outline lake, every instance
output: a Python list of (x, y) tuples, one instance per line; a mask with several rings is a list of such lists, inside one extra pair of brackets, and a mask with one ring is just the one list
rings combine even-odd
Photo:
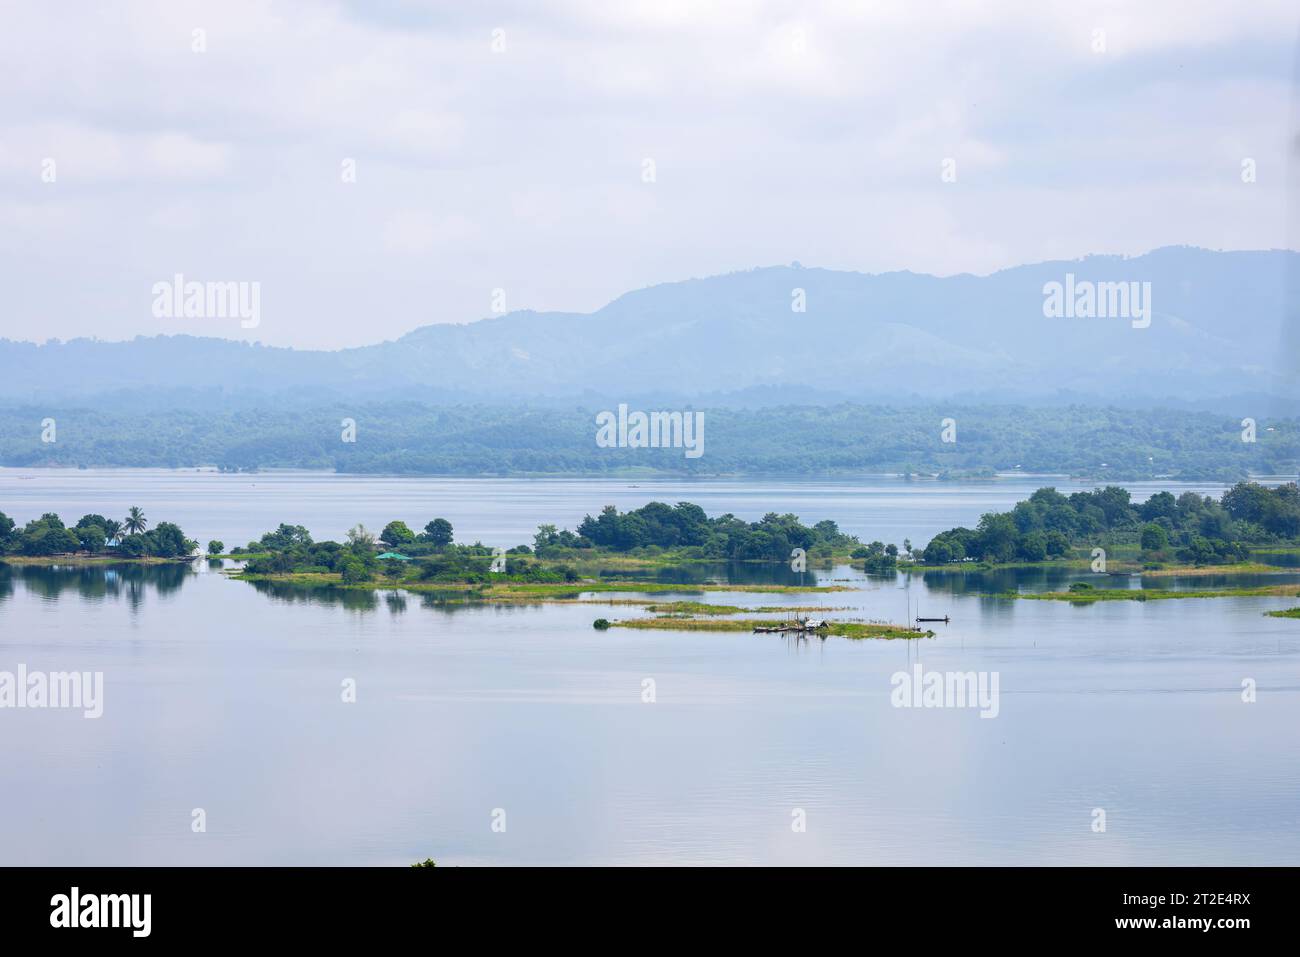
[[(812, 595), (712, 592), (707, 600), (743, 606), (813, 604), (836, 608), (826, 616), (899, 621), (908, 611), (952, 618), (931, 640), (904, 641), (591, 628), (594, 619), (645, 615), (639, 607), (596, 604), (447, 607), (416, 594), (307, 591), (230, 581), (204, 560), (190, 567), (16, 568), (0, 573), (0, 670), (103, 672), (103, 717), (90, 720), (74, 709), (0, 709), (0, 739), (6, 759), (0, 803), (0, 864), (406, 864), (432, 856), (441, 864), (1295, 864), (1300, 850), (1300, 621), (1262, 616), (1296, 599), (1258, 598), (1098, 603), (1090, 606), (990, 597), (951, 573), (871, 578), (844, 566), (814, 576), (852, 590)], [(770, 510), (831, 519), (861, 537), (924, 542), (936, 531), (1009, 506), (1048, 481), (1022, 478), (995, 483), (635, 482), (422, 479), (169, 472), (0, 470), (0, 509), (21, 522), (50, 509), (70, 518), (141, 504), (152, 521), (174, 519), (193, 537), (246, 541), (284, 520), (335, 537), (352, 524), (448, 517), (462, 540), (508, 545), (527, 540), (539, 521), (571, 526), (603, 505), (686, 500), (753, 519)], [(895, 707), (895, 675), (934, 672), (998, 675), (997, 716), (967, 707)], [(1013, 573), (1011, 587), (1037, 589), (1092, 575)], [(1133, 486), (1135, 497), (1187, 485)], [(1257, 701), (1242, 701), (1242, 681), (1254, 682)]]

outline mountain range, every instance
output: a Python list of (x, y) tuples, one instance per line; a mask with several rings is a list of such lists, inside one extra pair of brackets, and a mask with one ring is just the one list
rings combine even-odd
[[(799, 263), (663, 284), (627, 293), (592, 313), (519, 311), (467, 323), (435, 322), (393, 341), (335, 351), (298, 350), (216, 338), (156, 336), (118, 342), (84, 339), (40, 344), (0, 339), (0, 399), (35, 402), (112, 394), (218, 395), (252, 402), (268, 396), (361, 397), (442, 402), (551, 401), (574, 397), (614, 402), (633, 397), (709, 401), (768, 399), (791, 403), (974, 396), (1020, 401), (1066, 396), (1100, 401), (1201, 402), (1216, 396), (1251, 395), (1300, 400), (1294, 334), (1300, 254), (1293, 251), (1219, 251), (1167, 246), (1137, 257), (1104, 256), (1023, 265), (987, 275), (934, 276), (905, 272), (871, 274), (802, 267)], [(1144, 328), (1127, 317), (1053, 318), (1045, 314), (1046, 288), (1068, 279), (1071, 289), (1085, 283), (1149, 283), (1150, 325)]]

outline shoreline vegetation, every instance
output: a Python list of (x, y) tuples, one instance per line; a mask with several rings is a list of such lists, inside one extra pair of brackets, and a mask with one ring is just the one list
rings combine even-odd
[(67, 526), (58, 514), (49, 511), (20, 527), (8, 516), (0, 511), (0, 562), (19, 564), (92, 564), (102, 562), (128, 561), (150, 563), (191, 560), (199, 546), (174, 523), (163, 521), (150, 530), (149, 520), (141, 508), (132, 506), (121, 521), (96, 513), (84, 514), (74, 526)]
[[(11, 468), (208, 467), (247, 474), (270, 469), (312, 469), (344, 474), (474, 477), (531, 476), (816, 478), (886, 473), (977, 479), (1019, 466), (1026, 474), (1070, 475), (1101, 483), (1132, 480), (1235, 481), (1251, 475), (1293, 474), (1300, 459), (1300, 424), (1293, 418), (1272, 419), (1252, 444), (1241, 441), (1240, 417), (1203, 411), (1118, 408), (1085, 403), (1048, 407), (980, 402), (897, 404), (847, 400), (830, 405), (788, 404), (734, 407), (694, 403), (707, 422), (707, 455), (689, 460), (676, 448), (627, 448), (614, 455), (595, 445), (596, 415), (609, 405), (581, 400), (548, 404), (433, 404), (356, 398), (308, 403), (254, 401), (231, 408), (198, 395), (160, 399), (103, 407), (0, 404), (0, 464)], [(78, 421), (79, 428), (45, 444), (28, 425), (44, 416)], [(978, 441), (935, 442), (935, 425), (950, 415), (963, 424), (963, 435), (980, 435)], [(365, 424), (364, 443), (340, 442), (339, 425), (344, 416)]]
[[(831, 567), (836, 561), (860, 563), (863, 569), (894, 572), (899, 548), (876, 541), (866, 544), (841, 532), (832, 520), (806, 527), (795, 515), (770, 513), (757, 522), (747, 522), (728, 514), (711, 518), (698, 505), (651, 503), (623, 514), (611, 506), (584, 518), (575, 531), (540, 524), (532, 542), (507, 549), (455, 543), (452, 525), (444, 518), (431, 519), (418, 534), (400, 520), (391, 521), (377, 535), (358, 525), (349, 531), (345, 542), (314, 542), (305, 527), (284, 525), (242, 548), (224, 554), (247, 560), (243, 568), (229, 573), (238, 579), (353, 588), (396, 588), (458, 596), (468, 601), (572, 600), (587, 592), (702, 593), (712, 592), (813, 593), (851, 590), (848, 585), (803, 583), (807, 567)], [(663, 575), (708, 563), (784, 563), (791, 571), (770, 581), (728, 583), (663, 579)]]
[[(1113, 486), (1067, 495), (1043, 487), (1008, 512), (984, 514), (974, 529), (957, 527), (935, 535), (925, 547), (867, 542), (842, 532), (832, 519), (805, 526), (796, 515), (771, 513), (752, 523), (730, 514), (709, 517), (698, 504), (653, 502), (624, 513), (609, 505), (569, 530), (542, 523), (530, 543), (507, 549), (455, 542), (451, 522), (434, 517), (418, 532), (396, 519), (376, 533), (354, 525), (343, 542), (315, 541), (306, 527), (284, 524), (244, 546), (228, 547), (217, 539), (206, 544), (208, 559), (236, 559), (242, 566), (224, 572), (235, 580), (309, 588), (398, 589), (434, 595), (437, 601), (515, 603), (578, 602), (643, 605), (656, 617), (613, 623), (618, 627), (742, 631), (739, 621), (765, 627), (781, 623), (723, 616), (834, 611), (834, 606), (744, 608), (698, 600), (617, 599), (619, 593), (706, 595), (717, 592), (791, 594), (853, 591), (854, 585), (803, 581), (808, 569), (847, 564), (872, 576), (891, 577), (898, 571), (926, 575), (970, 575), (1020, 569), (1040, 569), (1154, 579), (1286, 575), (1288, 567), (1254, 560), (1266, 556), (1300, 558), (1300, 492), (1294, 482), (1273, 489), (1242, 481), (1217, 499), (1192, 493), (1159, 492), (1135, 506), (1126, 490)], [(198, 545), (171, 522), (150, 528), (142, 510), (133, 506), (121, 522), (90, 513), (70, 528), (53, 512), (20, 527), (0, 512), (0, 564), (39, 565), (157, 564), (198, 560)], [(1300, 596), (1300, 585), (1247, 582), (1206, 589), (1112, 588), (1076, 580), (1066, 591), (1006, 591), (1006, 581), (983, 592), (990, 597), (1086, 603), (1220, 597)], [(755, 566), (755, 581), (709, 581), (706, 565)], [(861, 636), (858, 622), (835, 625)]]

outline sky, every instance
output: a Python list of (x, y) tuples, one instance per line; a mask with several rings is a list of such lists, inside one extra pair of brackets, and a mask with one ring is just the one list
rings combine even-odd
[[(0, 2), (0, 337), (34, 341), (187, 333), (331, 350), (396, 338), (426, 323), (474, 321), (502, 310), (593, 311), (626, 291), (659, 283), (783, 263), (871, 272), (986, 273), (1025, 262), (1189, 244), (1218, 249), (1295, 248), (1287, 217), (1300, 199), (1287, 187), (1300, 9), (1294, 0), (1129, 2), (604, 2), (190, 2)], [(229, 315), (184, 318), (158, 314), (156, 283), (184, 281), (256, 283), (260, 306), (255, 326)]]

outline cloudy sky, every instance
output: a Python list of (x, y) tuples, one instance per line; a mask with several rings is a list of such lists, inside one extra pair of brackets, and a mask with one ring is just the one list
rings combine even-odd
[[(320, 349), (375, 342), (432, 322), (464, 322), (491, 314), (495, 289), (508, 309), (591, 311), (624, 291), (666, 281), (796, 261), (862, 271), (987, 272), (1023, 262), (1187, 244), (1238, 250), (1296, 245), (1288, 226), (1287, 152), (1300, 12), (1294, 0), (1091, 2), (629, 2), (431, 3), (410, 1), (33, 3), (0, 1), (0, 337), (30, 340), (196, 333)], [(155, 318), (152, 285), (179, 273), (188, 280), (260, 282), (261, 325), (245, 330), (236, 319)], [(1244, 160), (1254, 160), (1255, 183), (1243, 183)]]

